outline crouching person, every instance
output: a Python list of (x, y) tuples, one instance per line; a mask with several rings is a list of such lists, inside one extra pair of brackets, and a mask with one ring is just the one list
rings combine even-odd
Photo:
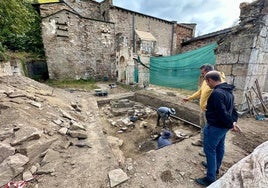
[(166, 130), (162, 132), (160, 137), (158, 139), (158, 149), (159, 149), (166, 146), (171, 145), (171, 143), (170, 138), (172, 137), (172, 133), (170, 131)]
[(158, 114), (157, 121), (157, 126), (161, 125), (160, 124), (160, 119), (161, 119), (163, 124), (163, 128), (166, 128), (166, 119), (167, 121), (170, 117), (170, 115), (175, 115), (176, 113), (175, 109), (173, 108), (163, 107), (159, 107), (157, 110), (157, 116)]

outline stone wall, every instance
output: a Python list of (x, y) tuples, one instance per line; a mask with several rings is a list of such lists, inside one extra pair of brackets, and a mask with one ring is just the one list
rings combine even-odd
[(236, 86), (235, 97), (236, 95), (236, 102), (241, 105), (239, 107), (242, 109), (246, 107), (246, 101), (244, 96), (248, 89), (255, 85), (256, 78), (260, 85), (261, 91), (265, 91), (265, 85), (267, 85), (268, 62), (266, 60), (268, 56), (268, 20), (267, 13), (262, 12), (264, 7), (265, 7), (264, 0), (260, 0), (254, 2), (250, 4), (244, 4), (246, 3), (240, 5), (241, 11), (240, 17), (241, 21), (239, 25), (219, 46), (216, 52), (217, 56), (216, 63), (217, 67), (225, 72), (228, 81)]
[(21, 60), (17, 59), (12, 59), (9, 61), (0, 61), (0, 76), (9, 76), (13, 75), (16, 76), (25, 75), (23, 71), (23, 66), (22, 68)]
[(141, 90), (136, 92), (135, 93), (134, 100), (140, 102), (144, 105), (147, 105), (156, 109), (160, 107), (161, 106), (167, 106), (176, 110), (176, 116), (189, 121), (198, 125), (199, 125), (199, 109), (198, 104), (190, 103), (186, 107), (185, 105), (181, 105), (181, 103), (175, 102), (173, 101), (177, 101), (182, 99), (178, 99), (178, 96), (170, 96), (163, 94), (159, 94), (159, 93), (147, 90)]
[[(177, 24), (176, 27), (175, 32), (177, 37), (176, 44), (176, 53), (180, 53), (182, 52), (182, 48), (181, 44), (185, 41), (190, 39), (194, 37), (194, 31), (195, 25), (194, 28), (187, 26), (185, 26), (181, 24)], [(184, 48), (185, 50), (187, 49), (185, 48)]]
[(94, 20), (82, 17), (70, 11), (62, 10), (61, 11), (48, 17), (43, 18), (42, 23), (42, 27), (43, 39), (47, 60), (49, 75), (50, 79), (62, 79), (66, 78), (79, 79), (100, 78), (106, 76), (110, 78), (115, 78), (115, 66), (113, 62), (115, 62), (114, 43), (114, 25), (113, 23)]
[(151, 33), (156, 39), (156, 44), (155, 48), (154, 53), (160, 55), (167, 56), (171, 54), (171, 50), (172, 44), (170, 43), (177, 40), (170, 41), (172, 40), (172, 34), (173, 36), (172, 29), (173, 25), (171, 22), (163, 21), (162, 21), (158, 19), (148, 17), (141, 15), (135, 15), (135, 29)]
[(228, 28), (223, 30), (222, 30), (211, 33), (193, 38), (190, 39), (182, 42), (181, 44), (180, 42), (181, 47), (178, 47), (178, 49), (180, 53), (197, 49), (198, 48), (199, 48), (212, 43), (215, 42), (221, 43), (224, 38), (226, 38), (226, 35), (232, 31), (232, 28)]
[(11, 71), (15, 69), (10, 65), (10, 62), (5, 62), (1, 61), (0, 64), (0, 76), (8, 76), (13, 75), (13, 71)]
[[(75, 79), (98, 78), (105, 77), (126, 83), (131, 83), (135, 82), (134, 74), (135, 68), (135, 63), (133, 59), (139, 56), (143, 57), (143, 63), (149, 65), (149, 57), (153, 55), (162, 56), (168, 56), (176, 53), (179, 42), (184, 39), (193, 36), (195, 25), (190, 27), (161, 19), (129, 10), (114, 6), (112, 0), (105, 0), (100, 3), (95, 1), (71, 0), (66, 0), (62, 3), (41, 4), (40, 9), (42, 20), (42, 34), (46, 53), (49, 75), (50, 79), (63, 79), (68, 78)], [(139, 44), (150, 47), (150, 41), (141, 42), (137, 34), (136, 30), (151, 34), (155, 40), (152, 41), (152, 51), (148, 51), (140, 50)], [(142, 84), (149, 79), (149, 73), (139, 65), (139, 84)]]
[[(134, 52), (135, 50), (135, 44), (133, 44), (134, 36), (132, 35), (135, 35), (135, 30), (138, 30), (148, 32), (152, 34), (156, 39), (157, 40), (156, 45), (155, 53), (160, 54), (164, 56), (170, 55), (171, 48), (172, 32), (173, 23), (167, 21), (152, 17), (137, 13), (116, 7), (110, 9), (110, 21), (115, 23), (115, 28), (116, 34), (121, 33), (122, 33), (122, 36), (126, 37), (128, 44), (129, 48), (134, 46)], [(176, 37), (174, 40), (176, 41)]]
[(133, 43), (133, 31), (132, 24), (133, 26), (132, 16), (131, 14), (127, 12), (122, 9), (119, 9), (115, 7), (111, 7), (109, 11), (109, 17), (110, 21), (115, 23), (115, 36), (116, 34), (115, 40), (116, 62), (117, 79), (117, 81), (127, 83), (133, 83), (134, 81), (134, 70), (133, 51), (133, 47), (132, 49)]
[(100, 10), (99, 3), (98, 3), (94, 1), (73, 0), (64, 0), (64, 3), (59, 3), (41, 4), (40, 7), (41, 12), (40, 10), (41, 17), (46, 17), (52, 14), (54, 14), (60, 10), (64, 10), (63, 9), (71, 11), (76, 13), (84, 17), (101, 20), (103, 19)]
[(250, 4), (244, 3), (240, 4), (241, 13), (240, 17), (241, 21), (239, 25), (233, 28), (202, 36), (196, 38), (184, 43), (182, 47), (182, 51), (186, 51), (190, 49), (195, 49), (211, 42), (218, 42), (218, 47), (216, 50), (216, 69), (224, 72), (228, 82), (236, 86), (235, 95), (237, 104), (239, 104), (239, 109), (243, 109), (246, 107), (245, 94), (250, 87), (254, 86), (255, 79), (258, 79), (262, 91), (267, 91), (268, 80), (267, 76), (268, 70), (268, 28), (267, 4), (265, 0), (259, 0)]
[[(149, 65), (149, 58), (152, 54), (141, 54), (136, 44), (138, 39), (135, 33), (135, 30), (144, 31), (152, 34), (156, 38), (155, 47), (153, 54), (155, 54), (166, 56), (171, 54), (171, 47), (175, 51), (177, 36), (172, 36), (173, 31), (174, 23), (163, 20), (134, 12), (117, 7), (111, 7), (109, 11), (109, 15), (110, 21), (115, 23), (115, 27), (116, 37), (115, 41), (116, 51), (116, 64), (118, 75), (118, 82), (123, 80), (127, 83), (134, 83), (134, 62), (133, 58), (138, 56), (142, 57), (142, 62), (147, 65)], [(138, 66), (139, 70), (139, 82), (141, 85), (145, 82), (149, 80), (149, 74), (147, 69), (140, 65)]]

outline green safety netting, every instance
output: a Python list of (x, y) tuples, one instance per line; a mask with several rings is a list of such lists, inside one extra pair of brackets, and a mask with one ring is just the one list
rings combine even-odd
[(215, 65), (216, 57), (213, 50), (217, 47), (217, 43), (212, 43), (201, 48), (172, 56), (164, 57), (150, 57), (150, 83), (156, 85), (169, 87), (174, 88), (178, 88), (190, 90), (196, 90), (198, 87), (198, 81), (200, 73), (200, 66), (204, 64), (210, 64)]

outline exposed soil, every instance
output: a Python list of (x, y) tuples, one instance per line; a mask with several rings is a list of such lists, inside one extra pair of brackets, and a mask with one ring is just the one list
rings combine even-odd
[[(111, 119), (111, 115), (107, 116), (104, 112), (107, 112), (111, 107), (109, 104), (100, 108), (101, 110), (100, 114), (101, 114), (103, 122), (102, 126), (105, 134), (114, 136), (119, 138), (123, 140), (124, 144), (120, 148), (124, 153), (126, 158), (131, 158), (135, 159), (145, 152), (158, 149), (157, 146), (157, 140), (163, 130), (162, 126), (156, 126), (156, 122), (157, 116), (155, 110), (150, 109), (149, 113), (143, 118), (137, 120), (128, 128), (124, 132), (124, 126), (112, 126), (109, 121), (117, 121), (121, 119), (127, 119), (129, 118), (128, 114), (122, 114), (118, 116), (113, 116)], [(196, 128), (190, 126), (181, 121), (174, 119), (170, 120), (172, 121), (167, 121), (167, 125), (166, 129), (171, 130), (172, 136), (170, 139), (172, 143), (177, 143), (185, 139), (188, 139), (193, 136), (199, 134), (199, 130)], [(175, 131), (182, 134), (177, 137)], [(144, 109), (149, 108), (144, 106), (143, 106)], [(142, 104), (138, 104), (141, 106), (142, 108)]]
[[(97, 100), (102, 99), (112, 99), (129, 94), (129, 91), (119, 87), (109, 90), (108, 83), (101, 83), (100, 87), (107, 87), (109, 91), (108, 97), (102, 97), (94, 96), (94, 91), (88, 92), (73, 90), (54, 89), (43, 84), (38, 83), (28, 78), (20, 77), (0, 77), (1, 90), (0, 118), (0, 127), (2, 130), (15, 125), (34, 127), (43, 131), (43, 135), (44, 139), (58, 139), (49, 148), (59, 152), (59, 157), (52, 162), (54, 171), (53, 173), (43, 174), (39, 175), (37, 180), (27, 185), (27, 187), (33, 187), (38, 184), (38, 188), (57, 187), (110, 187), (108, 175), (109, 171), (118, 168), (124, 169), (130, 179), (116, 187), (144, 187), (148, 188), (163, 187), (176, 187), (180, 188), (191, 187), (198, 187), (193, 180), (199, 177), (203, 177), (205, 173), (204, 167), (199, 163), (206, 159), (198, 154), (201, 149), (190, 144), (199, 138), (198, 130), (181, 122), (174, 120), (170, 122), (169, 127), (172, 131), (177, 130), (190, 136), (175, 143), (170, 146), (156, 150), (156, 142), (152, 136), (158, 134), (162, 129), (155, 126), (156, 122), (156, 118), (153, 114), (136, 122), (135, 127), (131, 128), (124, 132), (118, 132), (121, 128), (111, 126), (109, 119), (114, 119), (119, 118), (114, 116), (107, 117), (104, 106), (98, 107)], [(244, 117), (239, 119), (239, 124), (242, 129), (242, 133), (240, 134), (229, 132), (226, 141), (226, 152), (222, 167), (220, 172), (220, 176), (226, 172), (232, 165), (253, 151), (256, 146), (268, 140), (267, 121), (258, 121), (251, 117)], [(86, 140), (90, 144), (90, 148), (78, 147), (73, 144), (78, 141), (68, 136), (63, 136), (57, 133), (59, 128), (52, 121), (59, 118), (63, 119), (59, 109), (64, 110), (74, 116), (77, 121), (85, 126), (88, 137)], [(115, 136), (123, 140), (124, 144), (120, 148), (125, 158), (124, 162), (117, 160), (117, 155), (111, 148), (106, 140), (107, 136)], [(82, 111), (78, 113), (71, 108), (71, 102), (80, 103)], [(171, 92), (175, 93), (174, 102), (180, 101), (184, 94), (172, 89)], [(41, 109), (34, 107), (29, 104), (32, 99), (43, 104)], [(154, 92), (168, 93), (169, 89), (158, 87)], [(17, 96), (13, 98), (8, 97), (6, 93), (14, 90)], [(28, 167), (36, 163), (40, 163), (41, 157), (37, 159), (32, 160)], [(146, 126), (141, 126), (141, 121), (145, 121), (149, 124)], [(7, 142), (13, 139), (9, 138), (2, 142)], [(21, 180), (21, 174), (16, 179)], [(63, 147), (68, 143), (69, 147)], [(24, 94), (20, 96), (17, 94)]]

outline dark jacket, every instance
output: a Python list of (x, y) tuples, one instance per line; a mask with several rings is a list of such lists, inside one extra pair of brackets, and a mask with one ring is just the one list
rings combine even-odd
[(207, 104), (206, 117), (208, 125), (214, 126), (216, 127), (229, 128), (229, 129), (233, 128), (233, 122), (236, 122), (238, 118), (238, 114), (237, 113), (234, 106), (234, 97), (232, 91), (233, 93), (234, 86), (226, 83), (223, 83), (216, 86), (208, 99)]
[(171, 145), (171, 141), (169, 139), (163, 138), (161, 135), (158, 139), (158, 149), (159, 149), (166, 146)]

